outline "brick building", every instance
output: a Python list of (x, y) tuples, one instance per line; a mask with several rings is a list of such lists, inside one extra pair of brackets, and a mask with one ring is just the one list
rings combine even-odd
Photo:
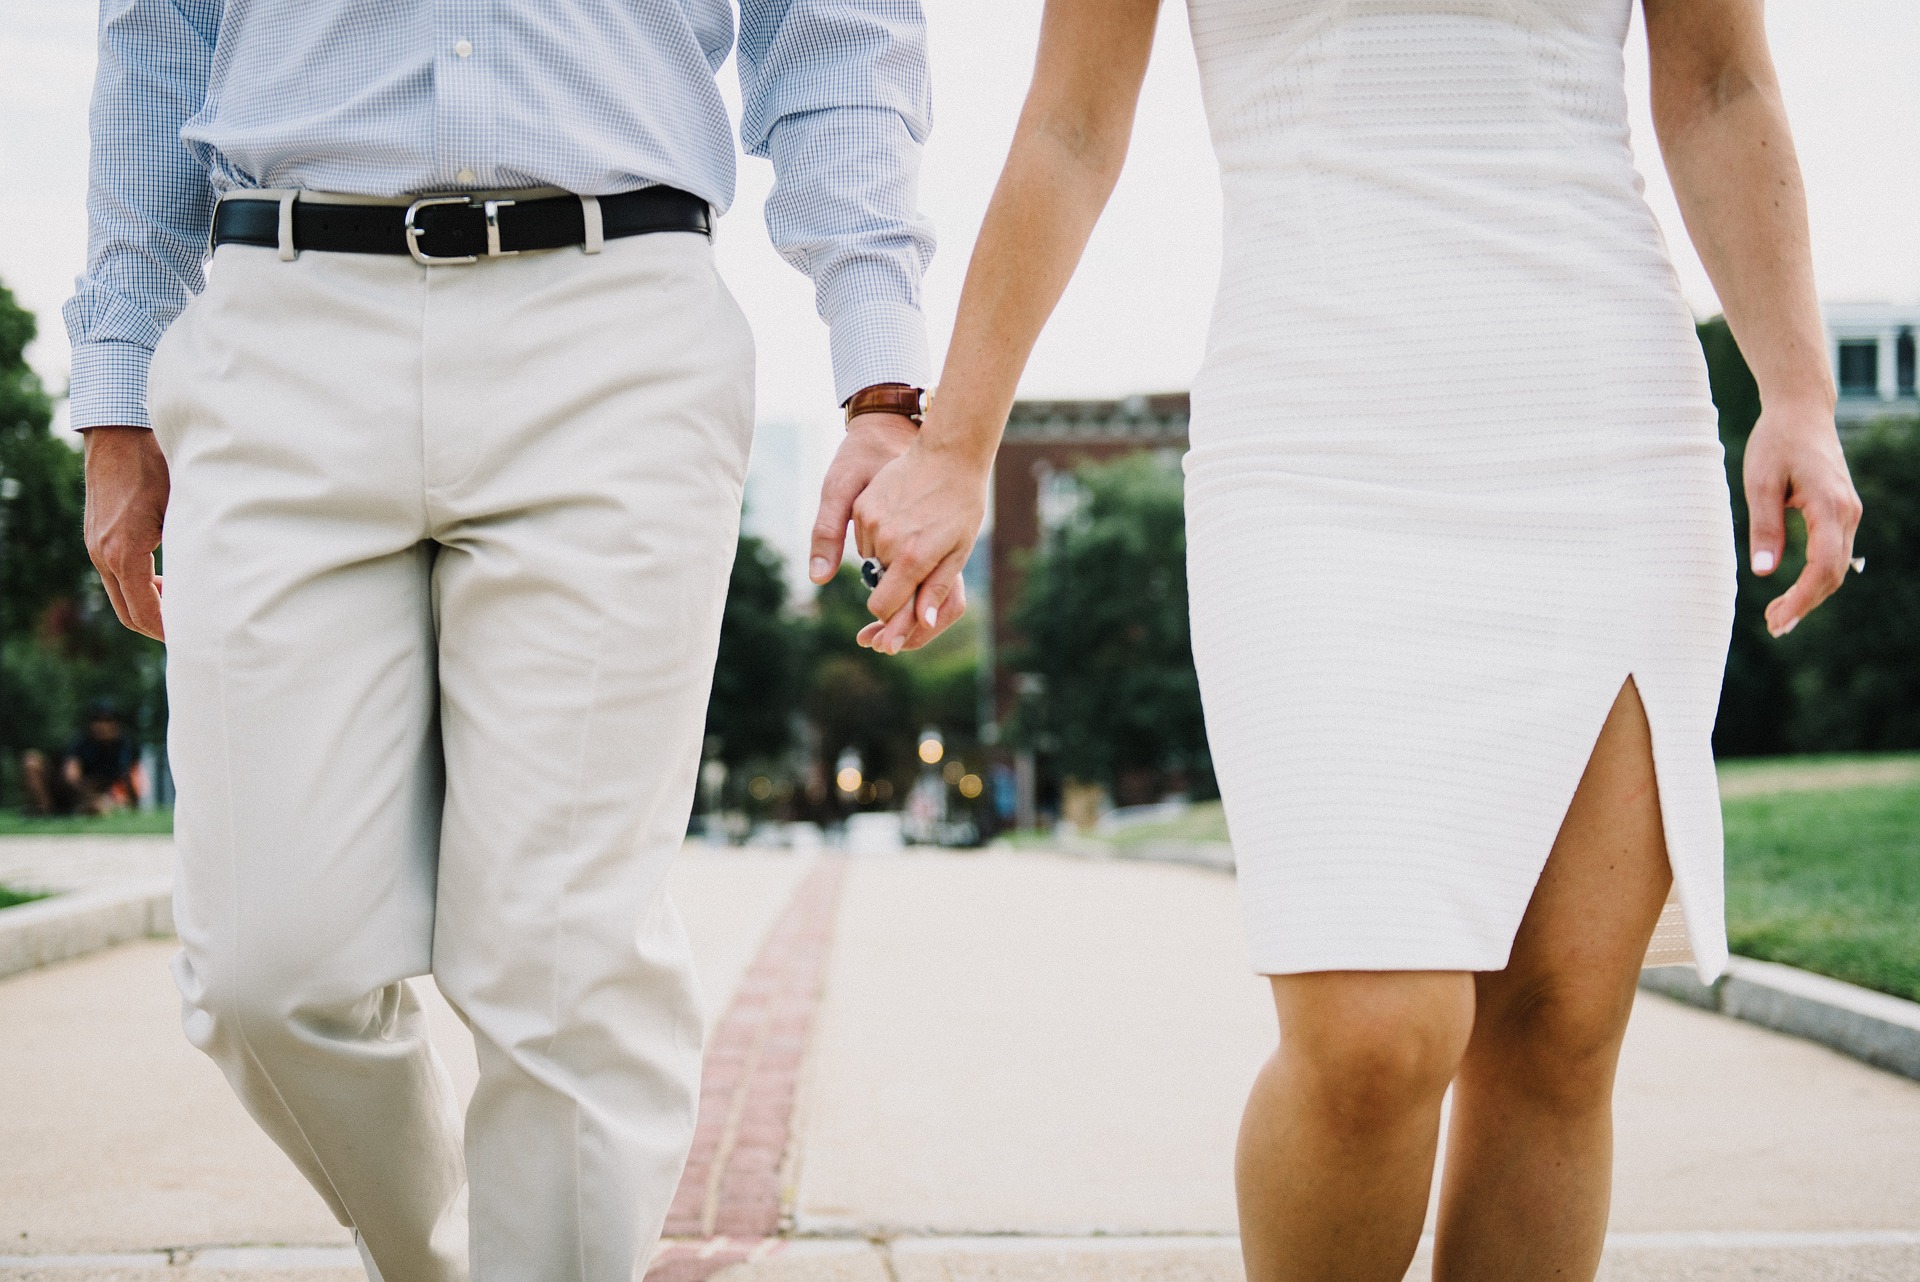
[[(1184, 454), (1188, 443), (1189, 396), (1181, 392), (1106, 400), (1022, 400), (1014, 404), (993, 473), (989, 570), (988, 685), (983, 691), (982, 726), (990, 743), (1019, 698), (1019, 677), (1004, 662), (1020, 641), (1008, 623), (1023, 583), (1023, 562), (1048, 531), (1070, 516), (1077, 498), (1071, 475), (1081, 464), (1104, 461), (1148, 449)], [(1024, 827), (1033, 821), (1036, 806), (1033, 763), (1019, 754), (1007, 756), (1018, 777), (1019, 821)]]

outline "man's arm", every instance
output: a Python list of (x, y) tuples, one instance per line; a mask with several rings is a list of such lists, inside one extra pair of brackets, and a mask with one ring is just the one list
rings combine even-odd
[[(829, 326), (836, 395), (842, 404), (861, 389), (886, 382), (926, 387), (930, 368), (921, 303), (921, 276), (935, 246), (930, 226), (916, 209), (918, 157), (930, 126), (925, 23), (918, 0), (744, 0), (738, 58), (744, 103), (742, 138), (746, 152), (772, 160), (777, 180), (765, 210), (771, 239), (785, 258), (814, 279), (817, 309)], [(810, 575), (818, 583), (830, 578), (838, 564), (853, 501), (877, 469), (904, 451), (913, 438), (914, 424), (898, 415), (868, 414), (853, 420), (829, 473), (813, 541)]]
[(121, 622), (148, 635), (160, 637), (159, 585), (152, 568), (168, 493), (166, 466), (147, 429), (146, 380), (152, 353), (162, 333), (203, 283), (203, 262), (214, 197), (204, 167), (180, 141), (181, 127), (203, 104), (220, 11), (216, 0), (101, 0), (98, 64), (91, 116), (88, 267), (64, 313), (73, 349), (69, 402), (72, 425), (87, 437), (87, 544)]
[(924, 387), (930, 365), (920, 307), (921, 275), (935, 248), (931, 228), (916, 210), (918, 162), (930, 125), (925, 26), (918, 0), (744, 0), (739, 54), (743, 102), (742, 140), (747, 153), (772, 160), (777, 180), (765, 210), (769, 231), (778, 252), (815, 282), (816, 305), (830, 332), (837, 398), (842, 403), (864, 387), (892, 381)]

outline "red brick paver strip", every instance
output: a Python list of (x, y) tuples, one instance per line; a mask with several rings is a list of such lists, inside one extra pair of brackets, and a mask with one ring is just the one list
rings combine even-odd
[(804, 878), (766, 938), (709, 1040), (705, 1056), (699, 1110), (692, 1150), (665, 1224), (664, 1240), (647, 1272), (647, 1282), (700, 1282), (723, 1268), (777, 1251), (781, 1214), (781, 1167), (787, 1151), (801, 1069), (822, 991), (847, 859), (828, 854)]

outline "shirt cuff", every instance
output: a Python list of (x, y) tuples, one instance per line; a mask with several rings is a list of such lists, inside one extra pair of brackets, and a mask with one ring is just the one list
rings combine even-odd
[(154, 353), (145, 347), (122, 341), (102, 341), (77, 344), (72, 350), (69, 390), (69, 420), (74, 431), (100, 426), (150, 426), (146, 402), (148, 370)]
[(851, 304), (829, 319), (830, 343), (837, 401), (841, 405), (864, 388), (883, 383), (900, 383), (923, 388), (929, 386), (931, 365), (924, 318), (920, 310), (912, 304), (892, 301), (872, 301)]

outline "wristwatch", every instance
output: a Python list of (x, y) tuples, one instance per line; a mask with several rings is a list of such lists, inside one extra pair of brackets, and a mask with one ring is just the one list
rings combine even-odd
[(924, 389), (900, 383), (882, 383), (865, 388), (855, 393), (845, 404), (846, 421), (850, 424), (855, 417), (869, 413), (887, 413), (907, 417), (917, 425), (924, 419)]

